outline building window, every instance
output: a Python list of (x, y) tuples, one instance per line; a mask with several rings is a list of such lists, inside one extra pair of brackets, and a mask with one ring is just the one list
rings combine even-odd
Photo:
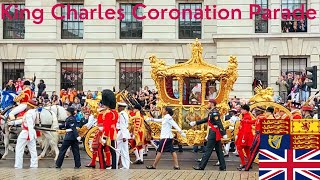
[(79, 4), (72, 4), (71, 3), (70, 8), (77, 10), (77, 14), (73, 13), (70, 12), (70, 19), (67, 19), (67, 12), (68, 14), (67, 8), (62, 8), (61, 11), (63, 16), (65, 16), (66, 17), (62, 20), (61, 21), (62, 25), (61, 28), (61, 38), (64, 39), (83, 39), (83, 33), (84, 29), (83, 24), (83, 20), (81, 20), (79, 16), (80, 14), (80, 9), (83, 8), (83, 5)]
[[(254, 79), (258, 81), (260, 80), (262, 84), (263, 89), (264, 88), (268, 87), (268, 58), (255, 58), (254, 61)], [(253, 86), (255, 86), (254, 84)]]
[[(24, 39), (25, 33), (25, 22), (24, 13), (20, 10), (22, 10), (26, 7), (25, 6), (24, 4), (6, 4), (5, 7), (6, 8), (11, 5), (10, 10), (10, 15), (14, 17), (15, 18), (10, 19), (6, 16), (4, 17), (3, 24), (3, 38), (6, 39)], [(13, 15), (18, 15), (17, 18)]]
[(281, 61), (281, 72), (285, 79), (290, 72), (293, 76), (298, 75), (304, 75), (305, 71), (305, 69), (307, 66), (307, 58), (282, 58)]
[(3, 63), (2, 76), (2, 83), (3, 81), (2, 87), (6, 87), (5, 86), (8, 82), (10, 80), (16, 81), (19, 78), (23, 79), (24, 75), (24, 63), (22, 62), (5, 62)]
[[(180, 13), (181, 15), (179, 21), (179, 39), (192, 39), (197, 38), (201, 39), (201, 35), (202, 23), (201, 19), (196, 19), (194, 18), (195, 10), (197, 9), (201, 9), (201, 3), (191, 3), (193, 4), (187, 3), (180, 3), (179, 6)], [(192, 14), (189, 14), (187, 10), (190, 9), (192, 10)], [(182, 14), (185, 14), (185, 17), (182, 16)], [(188, 16), (192, 16), (191, 18)]]
[[(262, 16), (264, 12), (265, 11), (261, 11), (260, 14), (256, 15), (255, 16), (255, 33), (268, 33), (268, 20), (264, 20), (262, 17)], [(255, 3), (259, 5), (260, 5), (261, 8), (266, 9), (268, 8), (268, 0), (255, 0)]]
[(65, 89), (66, 90), (69, 88), (74, 88), (81, 91), (83, 90), (83, 63), (81, 62), (62, 62), (61, 65), (61, 89)]
[[(123, 18), (120, 22), (120, 39), (142, 39), (142, 21), (137, 19), (133, 17), (133, 9), (136, 4), (120, 4), (121, 9), (125, 10), (124, 11), (124, 20)], [(139, 7), (136, 12), (138, 16), (143, 16), (143, 9), (140, 7)]]
[(120, 62), (119, 85), (119, 89), (122, 90), (126, 88), (132, 80), (132, 83), (127, 90), (135, 92), (139, 90), (139, 88), (142, 88), (142, 63), (140, 62)]
[(296, 32), (307, 32), (307, 19), (306, 14), (302, 14), (305, 16), (303, 17), (301, 17), (301, 14), (302, 13), (296, 13), (296, 16), (300, 17), (303, 20), (294, 19), (292, 13), (294, 10), (299, 8), (303, 6), (301, 5), (304, 5), (304, 12), (306, 12), (307, 8), (307, 0), (282, 0), (282, 5), (281, 3), (282, 9), (289, 9), (291, 13), (290, 17), (289, 15), (288, 17), (286, 12), (282, 12), (282, 18), (283, 18), (281, 23), (282, 25), (282, 31), (283, 33)]

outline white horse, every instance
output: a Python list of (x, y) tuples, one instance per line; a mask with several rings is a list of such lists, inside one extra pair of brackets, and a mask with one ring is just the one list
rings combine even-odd
[[(49, 107), (43, 108), (39, 108), (39, 113), (36, 120), (36, 125), (50, 129), (58, 129), (59, 126), (58, 121), (60, 120), (64, 121), (67, 116), (66, 110), (62, 107), (57, 105)], [(58, 145), (59, 139), (59, 135), (55, 132), (42, 130), (42, 135), (38, 139), (43, 147), (43, 152), (39, 155), (39, 159), (44, 157), (49, 146), (55, 151), (55, 161), (59, 153)], [(6, 159), (9, 150), (14, 150), (14, 148), (9, 145), (10, 134), (9, 127), (11, 125), (19, 125), (22, 123), (22, 119), (18, 120), (5, 123), (2, 119), (2, 127), (4, 139), (5, 151), (4, 156), (3, 154), (2, 159)], [(9, 114), (4, 110), (10, 107), (14, 104), (13, 100), (16, 95), (15, 93), (7, 92), (3, 91), (2, 94), (2, 103), (1, 101), (2, 114)]]
[[(41, 154), (38, 157), (39, 160), (43, 158), (46, 154), (50, 146), (51, 150), (49, 154), (51, 154), (51, 151), (55, 151), (55, 161), (59, 153), (59, 151), (57, 151), (58, 147), (59, 140), (64, 137), (62, 136), (64, 135), (60, 135), (54, 132), (51, 132), (58, 138), (55, 138), (55, 142), (50, 142), (48, 138), (45, 137), (45, 136), (39, 139), (38, 140), (39, 143), (41, 143), (43, 150)], [(67, 112), (62, 106), (54, 105), (50, 106), (44, 108), (47, 110), (49, 110), (51, 111), (55, 114), (57, 118), (57, 122), (64, 123), (67, 117), (68, 117)], [(57, 128), (58, 130), (58, 127)]]

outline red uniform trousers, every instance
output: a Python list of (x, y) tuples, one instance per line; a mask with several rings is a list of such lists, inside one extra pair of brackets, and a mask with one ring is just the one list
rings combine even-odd
[(247, 170), (248, 171), (252, 165), (253, 162), (259, 151), (260, 141), (260, 132), (256, 132), (252, 146), (250, 149), (250, 158), (248, 158), (248, 162), (245, 168), (245, 170)]

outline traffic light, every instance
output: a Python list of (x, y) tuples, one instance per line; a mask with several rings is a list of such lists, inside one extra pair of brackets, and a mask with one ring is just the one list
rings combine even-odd
[[(307, 85), (312, 88), (315, 89), (317, 89), (317, 66), (312, 66), (314, 67), (307, 67), (306, 70), (306, 77), (310, 80), (313, 82), (307, 82)], [(308, 75), (308, 72), (312, 73)]]

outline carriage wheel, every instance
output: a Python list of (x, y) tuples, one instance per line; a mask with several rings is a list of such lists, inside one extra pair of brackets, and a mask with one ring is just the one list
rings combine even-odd
[[(90, 147), (92, 143), (92, 142), (97, 131), (99, 131), (98, 127), (95, 127), (91, 128), (88, 132), (85, 137), (84, 143), (84, 147), (87, 154), (91, 159), (93, 155), (91, 149), (90, 151)], [(96, 161), (99, 161), (98, 157), (97, 156)]]

